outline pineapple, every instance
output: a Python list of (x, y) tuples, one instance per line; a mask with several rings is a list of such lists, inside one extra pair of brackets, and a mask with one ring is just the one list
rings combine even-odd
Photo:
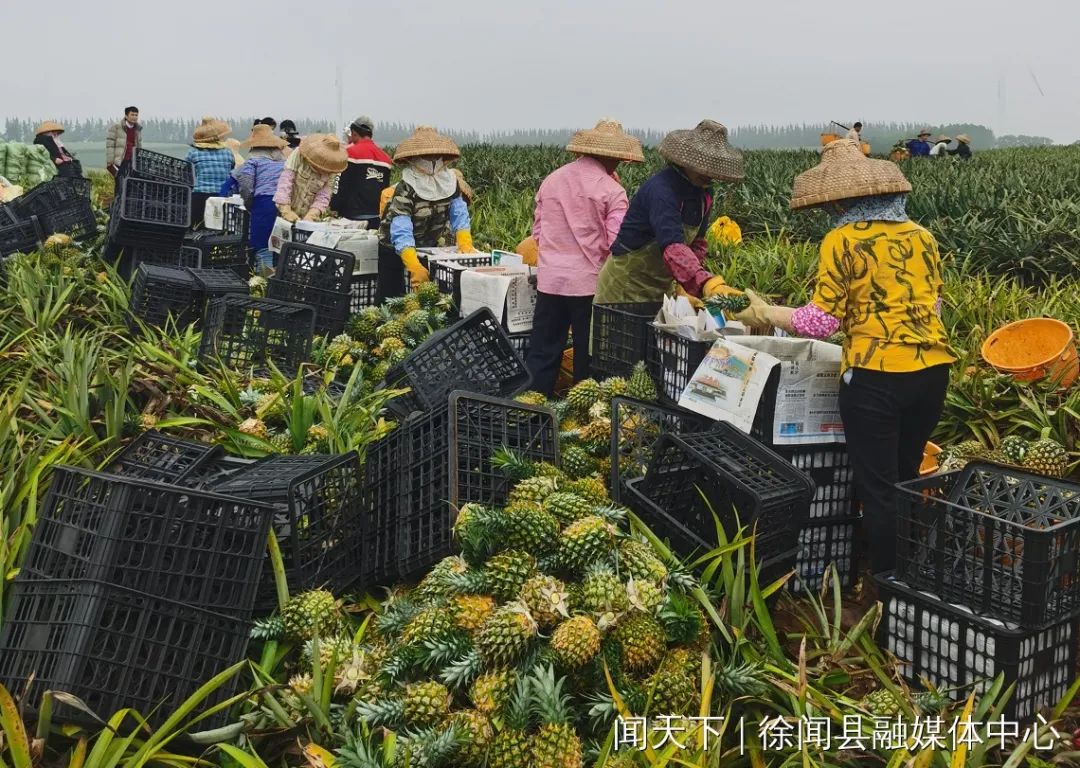
[(1068, 454), (1065, 448), (1051, 438), (1044, 436), (1029, 445), (1023, 460), (1023, 467), (1036, 473), (1053, 477), (1063, 477), (1068, 471)]
[(295, 641), (308, 641), (316, 635), (334, 635), (342, 628), (342, 618), (338, 601), (330, 592), (323, 590), (314, 590), (301, 593), (290, 598), (282, 608), (281, 615), (286, 636)]
[(526, 405), (539, 406), (543, 406), (547, 404), (547, 400), (546, 396), (539, 392), (530, 390), (520, 394), (514, 398), (515, 401)]
[(607, 504), (611, 501), (605, 481), (601, 478), (595, 475), (590, 475), (585, 477), (575, 480), (566, 485), (565, 490), (578, 494), (593, 504)]
[[(584, 448), (593, 454), (598, 456), (610, 454), (610, 449), (612, 433), (612, 426), (610, 418), (601, 418), (590, 422), (580, 431), (580, 438)], [(587, 472), (577, 475), (590, 474)]]
[(587, 616), (579, 615), (566, 620), (557, 626), (551, 637), (551, 649), (555, 658), (561, 666), (567, 669), (576, 669), (585, 665), (599, 654), (601, 643), (600, 631), (592, 619)]
[(531, 692), (529, 679), (522, 677), (511, 686), (501, 727), (492, 741), (488, 754), (488, 768), (533, 768), (530, 752), (530, 741), (527, 733), (530, 717)]
[(373, 351), (376, 357), (383, 359), (388, 359), (390, 355), (396, 352), (406, 350), (406, 345), (400, 338), (390, 337), (382, 341)]
[(416, 294), (410, 294), (405, 296), (401, 306), (400, 314), (404, 315), (408, 315), (422, 308), (419, 298)]
[(749, 297), (744, 294), (726, 294), (724, 295), (714, 295), (709, 297), (704, 300), (705, 307), (712, 314), (722, 313), (735, 314), (743, 311), (750, 306), (750, 302)]
[(428, 281), (418, 286), (415, 292), (416, 297), (422, 307), (429, 310), (435, 307), (438, 303), (441, 296), (438, 284), (432, 281)]
[(1010, 463), (1017, 465), (1021, 465), (1026, 455), (1029, 446), (1028, 441), (1017, 435), (1009, 435), (1002, 440), (999, 448), (1002, 453), (1008, 457)]
[(503, 666), (513, 663), (523, 656), (537, 632), (538, 626), (523, 603), (511, 603), (498, 608), (484, 623), (475, 637), (475, 644), (483, 659), (489, 666)]
[(536, 575), (527, 580), (521, 589), (520, 598), (528, 607), (533, 617), (541, 628), (553, 626), (562, 619), (569, 616), (566, 604), (568, 595), (566, 585), (555, 577), (544, 575)]
[(522, 501), (542, 502), (546, 497), (558, 489), (559, 483), (556, 478), (548, 477), (529, 477), (520, 481), (514, 486), (509, 495), (509, 502)]
[(687, 667), (675, 664), (668, 664), (666, 659), (659, 669), (645, 681), (645, 686), (650, 695), (649, 711), (654, 716), (676, 715), (690, 711), (696, 711), (698, 694), (696, 681), (694, 676)]
[(449, 712), (452, 698), (448, 689), (440, 683), (433, 681), (428, 681), (406, 685), (403, 697), (403, 708), (405, 721), (411, 726), (418, 727), (436, 726), (445, 719)]
[(595, 379), (589, 378), (581, 381), (576, 384), (568, 391), (565, 399), (569, 408), (580, 414), (586, 414), (593, 405), (602, 398), (602, 393), (600, 385)]
[(580, 593), (580, 608), (590, 614), (601, 614), (609, 613), (620, 614), (626, 611), (630, 605), (626, 587), (608, 566), (600, 564), (592, 565), (582, 582)]
[(417, 594), (426, 599), (435, 599), (449, 596), (453, 591), (450, 587), (453, 578), (468, 572), (468, 564), (459, 556), (449, 556), (436, 563), (415, 589)]
[(543, 509), (555, 517), (559, 523), (568, 524), (591, 514), (595, 505), (578, 494), (569, 492), (557, 492), (548, 496), (543, 503)]
[(622, 397), (628, 394), (629, 385), (627, 380), (622, 377), (616, 376), (607, 378), (600, 382), (601, 396), (604, 401), (608, 403), (615, 397)]
[(623, 665), (629, 670), (639, 672), (654, 668), (663, 657), (665, 650), (665, 628), (653, 617), (642, 613), (634, 613), (616, 627), (612, 635), (620, 645)]
[(518, 550), (507, 550), (488, 559), (484, 568), (485, 576), (493, 594), (501, 600), (510, 600), (516, 598), (524, 584), (536, 572), (536, 560), (531, 554)]
[(507, 669), (499, 669), (479, 675), (469, 688), (468, 698), (476, 709), (488, 715), (493, 715), (501, 711), (508, 701), (515, 685), (515, 674)]
[(626, 587), (628, 602), (632, 609), (653, 615), (664, 601), (664, 594), (660, 587), (648, 580), (638, 580), (631, 578)]
[(380, 311), (374, 307), (368, 307), (348, 319), (346, 329), (351, 337), (369, 343), (376, 340), (376, 332), (382, 320)]
[(534, 673), (529, 680), (534, 699), (533, 706), (534, 713), (541, 724), (539, 729), (532, 739), (531, 749), (533, 766), (537, 768), (583, 768), (582, 744), (571, 722), (568, 698), (561, 691), (566, 678), (556, 680), (554, 670), (550, 666)]
[(559, 532), (559, 520), (552, 514), (542, 508), (540, 504), (533, 502), (517, 502), (506, 507), (504, 511), (507, 528), (506, 535), (506, 545), (513, 549), (519, 549), (540, 555), (554, 550)]
[(269, 433), (266, 424), (261, 420), (257, 418), (248, 418), (240, 423), (238, 427), (238, 431), (243, 434), (248, 435), (263, 440), (269, 439)]
[(404, 342), (407, 335), (405, 324), (399, 320), (392, 320), (385, 323), (378, 328), (376, 332), (376, 338), (379, 342), (383, 342), (388, 339), (393, 338), (398, 339)]
[[(330, 635), (319, 637), (319, 661), (322, 668), (328, 667), (336, 654), (337, 664), (341, 664), (348, 660), (352, 657), (355, 647), (351, 638), (345, 636)], [(302, 649), (302, 658), (307, 665), (312, 664), (314, 647), (314, 638), (305, 642)]]
[(401, 634), (401, 643), (406, 646), (422, 645), (430, 641), (442, 639), (452, 632), (454, 628), (454, 622), (448, 611), (441, 607), (433, 605), (424, 608), (409, 620)]
[(569, 445), (562, 452), (561, 461), (562, 469), (570, 478), (577, 479), (591, 474), (597, 470), (597, 462), (583, 446)]
[(660, 582), (667, 578), (668, 570), (649, 545), (641, 541), (633, 539), (629, 539), (620, 543), (617, 554), (617, 564), (620, 574), (640, 580), (649, 580)]
[(431, 333), (433, 321), (432, 315), (427, 311), (423, 309), (418, 309), (411, 312), (406, 316), (404, 321), (407, 334), (412, 337), (421, 339), (426, 337)]
[(302, 674), (293, 676), (289, 679), (288, 684), (290, 691), (298, 696), (308, 695), (312, 692), (314, 683), (312, 676), (307, 672)]
[(899, 703), (888, 689), (881, 688), (873, 691), (862, 700), (862, 705), (865, 710), (876, 717), (882, 717), (891, 718), (900, 714), (901, 710)]
[(967, 459), (976, 459), (984, 457), (988, 451), (978, 440), (967, 440), (958, 444), (951, 449), (950, 453), (956, 456)]
[(458, 746), (458, 755), (459, 761), (455, 764), (467, 768), (483, 768), (486, 759), (487, 751), (495, 735), (491, 722), (483, 713), (475, 710), (466, 710), (454, 713), (448, 720), (448, 725), (455, 727), (462, 743)]
[(615, 527), (596, 515), (589, 515), (573, 522), (564, 529), (559, 550), (559, 558), (562, 565), (570, 571), (581, 572), (592, 563), (603, 559), (610, 554), (614, 544)]
[(450, 603), (454, 624), (460, 629), (470, 633), (477, 632), (484, 622), (494, 611), (496, 607), (496, 601), (489, 595), (460, 595), (453, 598)]
[(649, 375), (644, 361), (640, 361), (635, 364), (628, 382), (627, 393), (629, 397), (648, 402), (653, 402), (657, 400), (658, 394), (655, 383)]
[(1002, 451), (998, 449), (994, 449), (987, 452), (983, 459), (985, 461), (998, 464), (1007, 465), (1011, 464), (1011, 461), (1008, 456)]
[(273, 452), (281, 454), (290, 454), (293, 450), (292, 435), (287, 432), (275, 433), (270, 437), (269, 442), (272, 448)]

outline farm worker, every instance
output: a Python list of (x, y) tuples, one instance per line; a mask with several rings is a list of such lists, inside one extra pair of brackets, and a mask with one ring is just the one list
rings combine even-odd
[(107, 128), (105, 159), (107, 171), (116, 178), (116, 191), (118, 195), (120, 178), (126, 170), (131, 161), (134, 150), (141, 147), (141, 135), (142, 127), (139, 123), (139, 109), (134, 106), (127, 106), (125, 110), (125, 119)]
[(956, 138), (957, 144), (957, 148), (947, 150), (949, 155), (953, 155), (958, 156), (962, 159), (969, 160), (973, 154), (970, 148), (970, 138), (965, 134), (959, 134)]
[(750, 290), (751, 306), (735, 318), (754, 328), (771, 325), (800, 336), (823, 339), (841, 330), (844, 334), (839, 403), (858, 496), (862, 502), (870, 568), (875, 573), (893, 569), (895, 557), (897, 482), (917, 478), (925, 445), (941, 416), (953, 356), (939, 315), (943, 288), (942, 265), (935, 237), (907, 217), (905, 199), (912, 186), (894, 162), (865, 158), (857, 142), (842, 139), (825, 146), (819, 165), (795, 178), (791, 209), (821, 208), (831, 216), (833, 229), (822, 240), (815, 290), (810, 303), (797, 309), (768, 305)]
[(297, 130), (294, 122), (289, 119), (285, 119), (280, 124), (280, 134), (282, 138), (286, 140), (289, 150), (298, 148), (302, 140), (302, 138)]
[(379, 199), (382, 191), (389, 186), (392, 160), (373, 140), (374, 119), (362, 115), (351, 123), (349, 129), (350, 142), (347, 148), (348, 166), (340, 177), (337, 191), (331, 200), (331, 208), (341, 216), (351, 220), (366, 221), (369, 229), (377, 229), (379, 222)]
[(301, 141), (297, 150), (287, 156), (273, 198), (280, 216), (291, 223), (300, 220), (315, 221), (329, 206), (333, 176), (344, 171), (348, 165), (346, 152), (338, 138), (328, 134), (310, 134)]
[(847, 133), (846, 138), (860, 142), (862, 141), (861, 136), (862, 123), (857, 121)]
[(908, 142), (906, 146), (911, 157), (926, 156), (930, 155), (931, 146), (928, 140), (931, 135), (930, 129), (924, 129), (918, 134), (917, 138)]
[(401, 181), (397, 185), (383, 215), (379, 233), (380, 238), (378, 296), (379, 300), (403, 294), (404, 288), (403, 266), (407, 269), (414, 287), (428, 280), (428, 271), (420, 264), (416, 247), (448, 246), (452, 238), (461, 253), (475, 252), (471, 236), (471, 223), (466, 203), (461, 194), (460, 180), (449, 167), (449, 163), (460, 156), (460, 151), (452, 140), (428, 126), (420, 126), (396, 147), (394, 163), (402, 167)]
[(82, 177), (81, 165), (67, 150), (60, 139), (60, 135), (65, 132), (63, 126), (55, 121), (46, 121), (39, 125), (35, 133), (34, 143), (45, 147), (57, 168), (58, 175), (63, 176)]
[(246, 161), (232, 173), (250, 216), (250, 247), (255, 251), (256, 269), (260, 274), (273, 269), (273, 255), (268, 246), (269, 239), (277, 214), (274, 197), (284, 165), (283, 149), (286, 145), (285, 140), (274, 135), (271, 126), (261, 123), (254, 125), (250, 137), (241, 145), (249, 149), (249, 155)]
[[(693, 297), (742, 293), (727, 286), (722, 277), (711, 274), (703, 266), (708, 247), (705, 238), (712, 206), (711, 183), (716, 180), (737, 181), (744, 177), (743, 156), (729, 145), (725, 126), (711, 120), (704, 120), (691, 130), (677, 130), (666, 135), (659, 146), (659, 152), (669, 165), (645, 181), (633, 197), (611, 251), (600, 272), (594, 299), (595, 304), (660, 302), (675, 284)], [(541, 242), (541, 260), (545, 250)]]
[(950, 137), (944, 135), (940, 135), (934, 139), (934, 144), (930, 151), (930, 156), (943, 158), (948, 156), (948, 146), (951, 141)]
[(184, 158), (193, 165), (195, 181), (191, 196), (191, 223), (193, 227), (203, 220), (206, 201), (209, 197), (218, 195), (222, 187), (229, 179), (235, 164), (233, 153), (223, 142), (232, 129), (226, 122), (213, 117), (204, 117), (193, 133), (192, 147)]
[[(462, 173), (459, 169), (455, 168), (451, 170), (458, 178), (458, 185), (459, 191), (467, 206), (470, 205), (475, 195), (473, 190), (464, 178)], [(379, 202), (379, 215), (382, 216), (386, 208), (393, 196), (396, 185), (392, 185), (381, 191)]]
[(526, 364), (533, 377), (532, 388), (549, 396), (553, 395), (557, 376), (569, 333), (572, 329), (575, 382), (589, 377), (590, 355), (589, 346), (592, 303), (598, 277), (629, 206), (625, 190), (612, 176), (621, 162), (642, 162), (644, 158), (640, 142), (623, 131), (621, 124), (613, 120), (601, 120), (594, 128), (578, 131), (567, 145), (567, 150), (579, 157), (547, 176), (536, 193), (532, 236), (538, 248), (537, 293), (533, 324)]
[(233, 156), (234, 162), (234, 168), (240, 167), (245, 161), (245, 159), (240, 151), (241, 146), (241, 142), (237, 139), (231, 137), (225, 140), (225, 146), (229, 149)]

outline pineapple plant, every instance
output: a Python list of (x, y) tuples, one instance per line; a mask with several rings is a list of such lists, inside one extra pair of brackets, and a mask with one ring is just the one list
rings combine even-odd
[(622, 664), (629, 670), (639, 672), (654, 668), (662, 659), (666, 649), (666, 640), (664, 627), (653, 617), (642, 613), (633, 613), (614, 629), (612, 637), (620, 644)]
[(1042, 437), (1029, 445), (1022, 462), (1023, 467), (1036, 473), (1052, 477), (1064, 477), (1068, 470), (1069, 459), (1066, 449), (1059, 443), (1049, 437), (1047, 432)]
[(301, 642), (310, 640), (317, 635), (334, 635), (344, 626), (339, 603), (332, 593), (325, 590), (314, 590), (301, 593), (290, 598), (282, 608), (281, 616), (286, 636), (293, 641)]
[(448, 714), (450, 709), (452, 698), (448, 689), (440, 683), (432, 681), (426, 681), (406, 685), (403, 696), (403, 711), (404, 719), (410, 726), (419, 727), (435, 726), (442, 722)]
[(557, 626), (551, 637), (551, 650), (556, 660), (564, 669), (575, 669), (584, 666), (600, 652), (601, 642), (600, 630), (590, 617), (582, 615), (578, 615), (564, 621)]
[(615, 531), (614, 527), (599, 516), (590, 515), (576, 520), (564, 529), (559, 550), (559, 560), (563, 567), (572, 572), (583, 572), (591, 563), (601, 560), (613, 550)]
[(539, 729), (533, 737), (531, 746), (532, 764), (537, 768), (583, 768), (583, 754), (581, 741), (572, 724), (568, 697), (563, 694), (564, 677), (556, 680), (554, 669), (549, 666), (534, 673), (529, 679), (533, 696), (533, 712), (541, 724)]
[(499, 608), (485, 620), (475, 638), (475, 645), (483, 660), (490, 666), (503, 666), (514, 663), (524, 655), (538, 631), (537, 625), (524, 603), (509, 603)]
[(644, 361), (637, 361), (628, 380), (627, 393), (629, 397), (648, 402), (653, 402), (657, 400), (658, 394), (655, 383), (649, 375)]

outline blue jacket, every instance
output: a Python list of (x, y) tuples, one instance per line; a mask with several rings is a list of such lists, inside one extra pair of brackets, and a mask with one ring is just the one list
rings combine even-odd
[(929, 156), (931, 147), (931, 144), (920, 139), (908, 141), (907, 148), (911, 156)]
[(648, 178), (633, 196), (611, 251), (617, 255), (639, 249), (655, 240), (662, 250), (672, 243), (685, 243), (684, 226), (698, 226), (698, 237), (704, 237), (708, 224), (712, 203), (711, 190), (697, 187), (675, 168), (669, 167)]

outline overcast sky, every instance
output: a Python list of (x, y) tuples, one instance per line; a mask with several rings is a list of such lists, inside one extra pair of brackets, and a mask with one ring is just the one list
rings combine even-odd
[(381, 0), (282, 0), (183, 2), (140, 0), (50, 1), (0, 0), (3, 63), (0, 67), (0, 117), (118, 116), (126, 103), (137, 103), (145, 117), (260, 114), (338, 118), (335, 69), (343, 67), (344, 118), (367, 112), (378, 120), (426, 123), (465, 129), (490, 129), (579, 127), (611, 115), (631, 127), (665, 129), (690, 126), (706, 116), (729, 124), (848, 121), (978, 122), (997, 132), (1047, 135), (1060, 142), (1080, 140), (1080, 0), (955, 0), (949, 3), (883, 1), (755, 0), (744, 1), (448, 0), (395, 4)]

